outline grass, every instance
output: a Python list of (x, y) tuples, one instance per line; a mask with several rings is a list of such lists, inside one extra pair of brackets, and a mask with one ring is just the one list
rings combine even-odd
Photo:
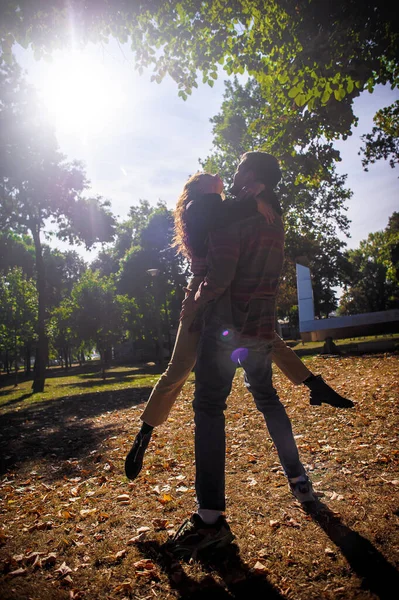
[(310, 357), (305, 361), (314, 373), (320, 373), (341, 393), (356, 401), (356, 408), (347, 412), (326, 406), (309, 407), (307, 388), (292, 385), (276, 371), (274, 382), (293, 424), (299, 451), (320, 498), (316, 509), (307, 512), (291, 497), (272, 442), (237, 371), (226, 415), (227, 447), (226, 482), (228, 518), (237, 541), (218, 558), (190, 564), (170, 560), (161, 546), (195, 508), (192, 403), (193, 379), (187, 383), (167, 422), (155, 430), (140, 478), (130, 483), (123, 474), (123, 462), (139, 426), (139, 416), (157, 376), (155, 367), (111, 369), (104, 384), (96, 364), (88, 371), (75, 369), (67, 375), (54, 368), (42, 395), (30, 396), (30, 381), (21, 383), (18, 390), (6, 384), (0, 390), (0, 503), (0, 597), (4, 600), (57, 600), (190, 599), (347, 600), (391, 599), (398, 584), (398, 419), (398, 357), (397, 353), (332, 358)]
[(152, 363), (139, 367), (128, 367), (122, 366), (109, 368), (103, 381), (99, 361), (94, 361), (83, 367), (74, 367), (67, 372), (58, 367), (53, 368), (48, 371), (44, 392), (39, 394), (32, 394), (31, 388), (32, 382), (31, 378), (26, 379), (20, 374), (18, 386), (14, 387), (14, 375), (10, 375), (8, 379), (3, 375), (3, 382), (0, 388), (0, 407), (11, 404), (16, 405), (39, 404), (46, 401), (56, 400), (61, 398), (82, 395), (86, 392), (97, 393), (107, 391), (127, 390), (131, 388), (142, 388), (148, 391), (154, 386), (159, 376), (159, 369)]
[[(337, 346), (344, 347), (349, 347), (358, 344), (370, 342), (397, 341), (399, 345), (399, 333), (396, 334), (378, 335), (350, 338), (346, 338), (334, 340), (334, 342)], [(305, 351), (308, 350), (312, 353), (319, 351), (323, 348), (324, 342), (317, 341), (311, 342), (303, 342), (300, 340), (285, 340), (295, 351), (301, 351), (301, 357)]]

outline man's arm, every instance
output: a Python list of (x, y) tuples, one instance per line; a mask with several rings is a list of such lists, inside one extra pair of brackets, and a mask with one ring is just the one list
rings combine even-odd
[(216, 230), (209, 233), (208, 242), (207, 265), (207, 273), (196, 294), (190, 294), (183, 303), (182, 317), (190, 315), (194, 312), (201, 306), (221, 296), (231, 283), (234, 278), (238, 261), (240, 254), (240, 246), (239, 225), (233, 224), (226, 228)]

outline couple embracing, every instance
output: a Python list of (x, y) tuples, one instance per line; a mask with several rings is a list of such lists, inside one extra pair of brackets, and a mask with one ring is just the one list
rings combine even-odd
[(193, 557), (203, 550), (222, 547), (230, 543), (234, 537), (225, 518), (225, 423), (224, 412), (237, 366), (243, 367), (245, 385), (263, 416), (288, 481), (289, 489), (300, 503), (315, 501), (312, 485), (300, 460), (289, 417), (272, 384), (272, 360), (295, 385), (304, 384), (310, 389), (310, 403), (314, 405), (329, 404), (338, 408), (352, 408), (353, 403), (337, 394), (321, 377), (313, 374), (275, 332), (275, 312), (276, 296), (284, 258), (284, 232), (281, 207), (274, 190), (282, 177), (277, 158), (264, 152), (249, 152), (243, 155), (236, 171), (230, 198), (223, 197), (223, 183), (219, 175), (199, 173), (191, 177), (186, 183), (175, 210), (175, 246), (190, 261), (192, 275), (183, 304), (179, 329), (170, 363), (154, 388), (141, 417), (143, 424), (125, 461), (125, 471), (128, 478), (135, 479), (140, 473), (153, 428), (164, 422), (195, 364), (195, 390), (193, 403), (195, 427), (196, 492), (198, 509), (182, 526), (168, 547), (178, 557)]

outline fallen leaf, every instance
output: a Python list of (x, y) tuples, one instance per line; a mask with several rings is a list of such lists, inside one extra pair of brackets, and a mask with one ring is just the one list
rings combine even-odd
[(270, 520), (269, 523), (270, 527), (274, 528), (275, 529), (279, 527), (280, 527), (281, 523), (277, 520)]
[(10, 577), (13, 577), (22, 576), (27, 574), (27, 570), (26, 569), (22, 567), (8, 573), (9, 578)]
[(262, 562), (257, 561), (254, 566), (253, 568), (254, 570), (259, 572), (263, 572), (267, 571), (267, 567), (261, 563)]
[(65, 510), (61, 512), (61, 514), (64, 518), (69, 520), (73, 519), (75, 515), (72, 512)]
[(140, 541), (144, 540), (146, 536), (146, 532), (143, 532), (138, 535), (128, 540), (127, 543), (128, 546), (133, 545)]
[(55, 565), (57, 558), (57, 554), (55, 553), (51, 553), (41, 559), (42, 565), (43, 566), (51, 566)]
[(125, 592), (129, 593), (133, 591), (133, 587), (130, 581), (125, 581), (118, 585), (114, 588), (114, 592)]
[(97, 518), (97, 519), (99, 522), (103, 522), (109, 519), (109, 514), (102, 512), (100, 512), (100, 513)]
[(128, 501), (130, 500), (130, 496), (127, 494), (122, 494), (118, 496), (117, 496), (116, 500), (118, 501), (116, 502), (121, 502)]
[(19, 555), (14, 555), (12, 556), (12, 560), (17, 563), (22, 562), (24, 562), (23, 561), (25, 557), (23, 554), (17, 554)]
[(163, 495), (159, 500), (162, 504), (166, 504), (174, 499), (173, 498), (170, 494), (163, 494)]
[(63, 578), (69, 575), (72, 571), (72, 570), (64, 561), (61, 566), (54, 572), (57, 573)]
[(332, 492), (330, 499), (333, 500), (342, 501), (344, 498), (345, 497), (336, 493), (337, 492)]
[(85, 517), (96, 512), (98, 510), (95, 508), (91, 509), (84, 509), (80, 510), (80, 515), (83, 517)]
[(168, 524), (168, 523), (167, 519), (154, 519), (152, 522), (153, 527), (157, 530), (164, 530), (167, 528)]
[(297, 522), (292, 518), (288, 518), (285, 522), (284, 524), (287, 526), (293, 527), (296, 528), (300, 528), (301, 526), (301, 524)]
[(41, 556), (43, 556), (46, 554), (43, 552), (33, 552), (31, 553), (26, 555), (25, 560), (26, 560), (28, 564), (32, 564), (34, 568), (42, 567), (41, 566)]
[(71, 589), (69, 593), (69, 599), (72, 600), (81, 600), (84, 596), (84, 594), (85, 593), (75, 589)]
[(119, 560), (120, 559), (125, 557), (127, 553), (127, 551), (128, 550), (124, 549), (120, 551), (118, 551), (115, 555), (115, 559)]
[(150, 531), (150, 527), (146, 526), (143, 526), (137, 529), (137, 533), (139, 534)]
[(155, 569), (155, 564), (149, 559), (141, 559), (141, 560), (134, 562), (133, 565), (136, 569), (143, 569), (150, 570)]

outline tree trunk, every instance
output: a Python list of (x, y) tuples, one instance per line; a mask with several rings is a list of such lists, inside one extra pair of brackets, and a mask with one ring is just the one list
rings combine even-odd
[(26, 345), (25, 351), (26, 371), (26, 375), (29, 376), (31, 372), (31, 344), (29, 343), (27, 344)]
[(101, 368), (102, 378), (104, 382), (106, 378), (106, 351), (107, 350), (103, 349), (99, 351), (100, 353)]
[(63, 350), (64, 356), (64, 365), (65, 371), (68, 371), (69, 366), (68, 357), (68, 348), (66, 347), (65, 346)]
[(33, 393), (39, 393), (44, 391), (46, 366), (47, 344), (47, 340), (45, 330), (45, 317), (46, 313), (45, 300), (45, 289), (46, 285), (45, 276), (45, 268), (42, 253), (42, 249), (40, 237), (40, 227), (37, 225), (31, 227), (35, 248), (35, 254), (37, 278), (36, 282), (38, 294), (38, 342), (36, 352), (35, 366), (34, 373), (34, 378), (32, 386)]
[(18, 369), (17, 350), (17, 337), (16, 328), (14, 331), (14, 347), (15, 367), (15, 376), (14, 387), (17, 387), (18, 385)]

